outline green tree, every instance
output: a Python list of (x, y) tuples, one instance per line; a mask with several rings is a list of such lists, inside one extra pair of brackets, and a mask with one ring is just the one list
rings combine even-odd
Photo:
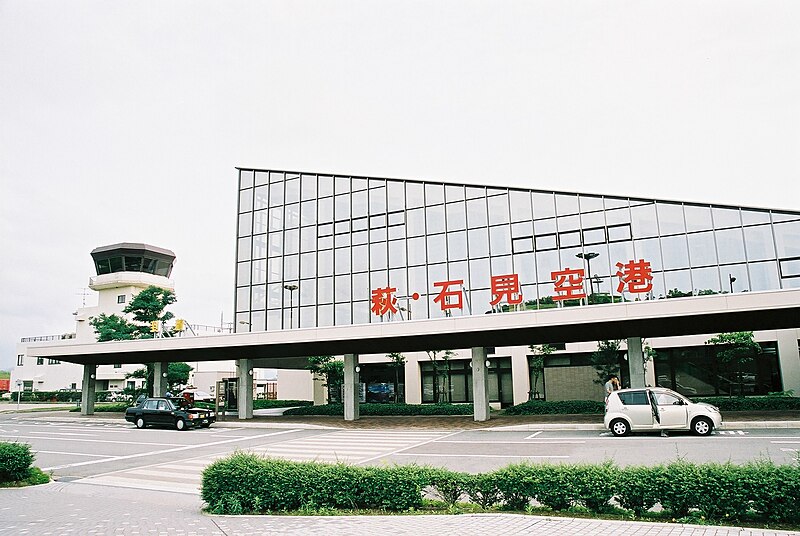
[(122, 311), (132, 316), (133, 322), (115, 314), (107, 315), (103, 313), (90, 319), (90, 324), (98, 334), (98, 342), (147, 338), (151, 338), (155, 335), (150, 332), (150, 322), (158, 321), (161, 325), (174, 317), (173, 313), (165, 311), (166, 307), (176, 302), (176, 297), (172, 291), (155, 286), (149, 286), (138, 293)]
[(552, 346), (548, 344), (543, 344), (541, 345), (530, 345), (529, 348), (533, 354), (529, 361), (529, 365), (532, 377), (532, 383), (531, 390), (529, 393), (529, 399), (539, 398), (539, 392), (537, 388), (539, 378), (543, 375), (545, 358), (554, 352), (556, 349)]
[[(184, 386), (188, 384), (189, 376), (193, 368), (185, 362), (172, 362), (168, 364), (166, 381), (168, 391), (177, 392)], [(154, 364), (145, 364), (145, 366), (126, 374), (126, 378), (137, 378), (144, 379), (148, 396), (153, 396), (154, 374)]]
[(308, 363), (306, 369), (323, 378), (324, 384), (327, 388), (328, 393), (327, 398), (328, 403), (341, 402), (341, 396), (342, 386), (344, 382), (344, 363), (340, 360), (336, 360), (332, 355), (324, 355), (322, 356), (312, 356), (308, 357)]
[(596, 372), (598, 378), (592, 381), (598, 384), (603, 385), (612, 374), (619, 376), (620, 370), (620, 350), (621, 340), (605, 340), (598, 341), (597, 350), (591, 354), (590, 361)]
[(458, 354), (452, 350), (425, 350), (432, 367), (433, 377), (433, 399), (434, 403), (439, 403), (445, 401), (450, 402), (450, 359)]
[(402, 367), (404, 367), (406, 360), (405, 356), (402, 353), (394, 352), (386, 355), (390, 362), (390, 367), (394, 368), (395, 374), (394, 390), (395, 396), (395, 402), (400, 402), (404, 397), (399, 391), (399, 372)]
[[(716, 356), (719, 361), (727, 365), (736, 376), (739, 387), (739, 395), (744, 397), (744, 388), (743, 371), (745, 366), (753, 362), (757, 356), (763, 351), (759, 343), (755, 342), (753, 331), (743, 332), (722, 333), (707, 340), (706, 344), (713, 345)], [(732, 388), (728, 394), (732, 395)]]

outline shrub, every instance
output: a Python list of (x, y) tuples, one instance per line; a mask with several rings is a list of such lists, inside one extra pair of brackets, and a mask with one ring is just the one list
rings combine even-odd
[(753, 397), (692, 397), (697, 402), (703, 402), (708, 403), (717, 407), (722, 411), (793, 411), (800, 410), (800, 397), (786, 396), (755, 396)]
[(533, 400), (507, 408), (504, 413), (507, 415), (532, 415), (555, 414), (604, 414), (604, 403), (600, 401), (581, 400), (561, 401), (550, 402), (538, 400)]
[(0, 442), (0, 482), (10, 482), (21, 481), (27, 478), (31, 472), (31, 467), (35, 457), (28, 444), (7, 442)]
[(465, 489), (471, 501), (477, 504), (484, 509), (488, 509), (492, 508), (502, 500), (502, 496), (497, 484), (495, 473), (484, 473), (475, 475), (466, 475)]
[(662, 466), (648, 467), (630, 466), (619, 469), (617, 475), (615, 495), (621, 507), (633, 511), (636, 516), (640, 517), (658, 502), (661, 487), (660, 483), (663, 479), (664, 468)]
[(541, 485), (540, 476), (535, 470), (535, 466), (526, 462), (516, 464), (511, 464), (494, 472), (494, 476), (496, 485), (502, 498), (504, 508), (512, 510), (524, 510), (539, 493)]
[(278, 408), (291, 407), (308, 406), (313, 405), (313, 401), (303, 400), (275, 400), (255, 399), (253, 402), (253, 409), (265, 409)]
[(470, 480), (467, 474), (443, 469), (432, 469), (429, 474), (429, 481), (435, 495), (450, 506), (455, 506), (467, 492), (470, 484)]

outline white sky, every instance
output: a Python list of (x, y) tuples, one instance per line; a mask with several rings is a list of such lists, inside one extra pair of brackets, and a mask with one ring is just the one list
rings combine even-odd
[(144, 242), (173, 250), (179, 258), (173, 275), (179, 300), (170, 310), (194, 323), (214, 324), (232, 320), (236, 182), (235, 165), (540, 188), (799, 210), (800, 139), (800, 1), (454, 1), (116, 2), (0, 0), (0, 369), (13, 367), (19, 337), (73, 332), (72, 312), (82, 304), (80, 293), (92, 274), (91, 249), (123, 241)]

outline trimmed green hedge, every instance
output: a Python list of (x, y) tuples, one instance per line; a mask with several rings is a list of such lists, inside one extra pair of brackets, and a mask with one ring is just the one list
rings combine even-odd
[(313, 405), (313, 401), (303, 400), (269, 400), (257, 399), (253, 401), (253, 409), (265, 409), (278, 408), (291, 407), (308, 406)]
[[(473, 404), (402, 404), (390, 403), (386, 404), (366, 403), (360, 403), (359, 408), (360, 416), (409, 416), (432, 415), (473, 415)], [(283, 415), (311, 415), (344, 416), (343, 404), (336, 403), (323, 405), (295, 408), (285, 411)]]
[(533, 400), (507, 408), (504, 413), (507, 415), (533, 415), (556, 414), (604, 414), (604, 403), (600, 401), (581, 400), (559, 401), (550, 402), (539, 400)]
[[(69, 391), (23, 391), (21, 397), (21, 402), (80, 402), (82, 394), (80, 390), (71, 390)], [(117, 396), (119, 391), (95, 391), (95, 402), (106, 402), (112, 395)], [(19, 393), (15, 391), (11, 393), (11, 400), (15, 402)]]
[(21, 481), (27, 478), (30, 474), (32, 465), (35, 458), (34, 454), (30, 451), (30, 445), (22, 443), (0, 442), (0, 482), (10, 482)]
[(619, 467), (610, 462), (599, 464), (513, 464), (492, 472), (473, 474), (420, 466), (364, 467), (268, 459), (253, 454), (238, 453), (213, 463), (203, 471), (201, 496), (212, 512), (222, 514), (267, 513), (315, 509), (371, 509), (397, 511), (419, 508), (426, 493), (437, 497), (450, 507), (467, 500), (487, 510), (524, 510), (537, 505), (560, 511), (583, 508), (594, 513), (617, 511), (622, 507), (640, 518), (658, 504), (674, 520), (691, 515), (702, 516), (708, 521), (778, 523), (800, 527), (800, 509), (790, 507), (800, 496), (800, 465), (776, 465), (768, 460), (741, 465), (712, 463), (696, 464), (680, 461), (653, 467)]
[(800, 410), (800, 397), (786, 396), (756, 396), (751, 397), (692, 397), (692, 401), (709, 403), (717, 407), (722, 411), (796, 411)]

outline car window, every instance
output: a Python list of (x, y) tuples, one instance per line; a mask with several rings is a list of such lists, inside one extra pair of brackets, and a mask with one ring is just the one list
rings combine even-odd
[(161, 401), (158, 401), (158, 410), (168, 410), (167, 402), (163, 400), (159, 400)]
[(657, 401), (658, 406), (677, 405), (681, 405), (681, 399), (672, 394), (666, 393), (654, 393)]
[(630, 391), (622, 393), (618, 393), (618, 395), (623, 404), (628, 405), (649, 405), (648, 399), (645, 391)]
[(158, 401), (156, 400), (146, 400), (144, 404), (144, 408), (147, 409), (157, 409)]

